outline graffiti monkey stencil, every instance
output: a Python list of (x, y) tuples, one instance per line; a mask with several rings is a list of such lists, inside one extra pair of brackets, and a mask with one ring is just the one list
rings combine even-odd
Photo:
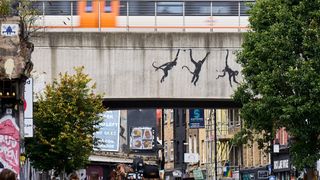
[(201, 70), (203, 64), (207, 58), (210, 53), (211, 52), (207, 52), (205, 56), (202, 60), (200, 60), (197, 62), (193, 59), (192, 54), (192, 49), (189, 49), (190, 53), (190, 59), (193, 64), (194, 64), (195, 68), (193, 72), (189, 69), (189, 67), (185, 65), (181, 67), (183, 68), (181, 69), (186, 68), (193, 76), (191, 82), (192, 83), (196, 86), (196, 84), (199, 78), (199, 74)]
[(232, 84), (231, 79), (232, 79), (234, 83), (239, 84), (239, 82), (237, 82), (236, 77), (239, 73), (236, 69), (235, 71), (231, 69), (228, 65), (228, 59), (229, 51), (227, 48), (227, 53), (225, 61), (225, 67), (222, 71), (223, 73), (222, 75), (218, 75), (216, 79), (220, 79), (218, 78), (223, 77), (226, 75), (227, 72), (229, 76), (229, 81), (231, 88), (232, 86)]
[(152, 65), (155, 69), (155, 71), (159, 70), (160, 69), (162, 70), (164, 74), (161, 79), (160, 82), (161, 84), (168, 75), (169, 70), (171, 70), (174, 66), (178, 65), (177, 64), (178, 57), (180, 50), (179, 48), (178, 51), (174, 60), (172, 61), (167, 62), (159, 66), (158, 67), (154, 65), (156, 63), (154, 62), (153, 61)]

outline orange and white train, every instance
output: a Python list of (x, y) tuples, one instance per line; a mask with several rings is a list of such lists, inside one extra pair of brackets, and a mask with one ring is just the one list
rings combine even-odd
[(34, 0), (31, 5), (38, 10), (38, 17), (35, 25), (47, 29), (64, 30), (69, 29), (83, 31), (89, 30), (110, 31), (144, 30), (188, 31), (236, 31), (248, 29), (248, 16), (249, 4), (255, 2), (251, 0), (163, 0)]

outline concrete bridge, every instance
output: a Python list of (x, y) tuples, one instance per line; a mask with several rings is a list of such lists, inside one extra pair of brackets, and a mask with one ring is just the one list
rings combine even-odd
[(84, 66), (85, 70), (97, 85), (97, 92), (103, 93), (108, 107), (225, 107), (237, 106), (230, 100), (234, 90), (242, 80), (240, 72), (242, 67), (235, 62), (236, 52), (241, 49), (242, 33), (155, 33), (110, 32), (106, 33), (82, 32), (48, 32), (46, 33), (38, 33), (33, 39), (35, 46), (35, 50), (32, 55), (35, 70), (34, 77), (35, 84), (34, 89), (36, 93), (42, 90), (45, 83), (51, 82), (61, 72), (73, 72), (73, 66)]

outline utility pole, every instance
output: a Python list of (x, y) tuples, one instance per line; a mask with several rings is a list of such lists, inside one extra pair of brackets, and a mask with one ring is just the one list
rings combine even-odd
[(162, 115), (161, 124), (161, 133), (162, 147), (163, 147), (162, 149), (161, 156), (162, 154), (161, 166), (161, 170), (164, 170), (165, 162), (164, 147), (165, 149), (164, 144), (164, 120), (165, 116), (164, 113), (164, 109), (162, 109), (162, 113), (161, 117)]
[(214, 164), (215, 170), (214, 174), (215, 180), (217, 180), (217, 124), (216, 113), (216, 109), (214, 109)]

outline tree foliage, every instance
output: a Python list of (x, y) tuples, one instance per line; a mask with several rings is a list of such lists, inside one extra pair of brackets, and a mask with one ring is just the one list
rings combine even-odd
[(0, 18), (3, 18), (9, 15), (10, 13), (10, 8), (11, 10), (10, 5), (10, 0), (0, 0)]
[(37, 169), (44, 170), (49, 170), (53, 169), (57, 172), (70, 172), (82, 168), (86, 165), (89, 156), (93, 149), (94, 142), (93, 133), (98, 130), (97, 126), (102, 120), (100, 115), (104, 110), (102, 103), (102, 97), (93, 93), (96, 85), (88, 86), (91, 80), (87, 75), (83, 73), (83, 67), (81, 68), (75, 68), (76, 73), (74, 75), (60, 74), (60, 80), (54, 80), (52, 84), (46, 86), (44, 93), (38, 96), (35, 106), (34, 117), (34, 122), (35, 128), (34, 133), (34, 137), (26, 143), (26, 152), (32, 163)]
[(241, 113), (246, 128), (259, 132), (265, 132), (262, 139), (264, 143), (270, 142), (273, 138), (277, 129), (284, 127), (295, 140), (291, 142), (290, 153), (292, 156), (294, 164), (297, 168), (314, 168), (316, 160), (320, 159), (320, 118), (320, 25), (320, 0), (257, 0), (250, 11), (250, 18), (249, 18), (251, 30), (244, 35), (244, 42), (242, 46), (243, 50), (238, 54), (237, 59), (243, 68), (244, 81), (235, 93), (234, 98), (244, 104)]

